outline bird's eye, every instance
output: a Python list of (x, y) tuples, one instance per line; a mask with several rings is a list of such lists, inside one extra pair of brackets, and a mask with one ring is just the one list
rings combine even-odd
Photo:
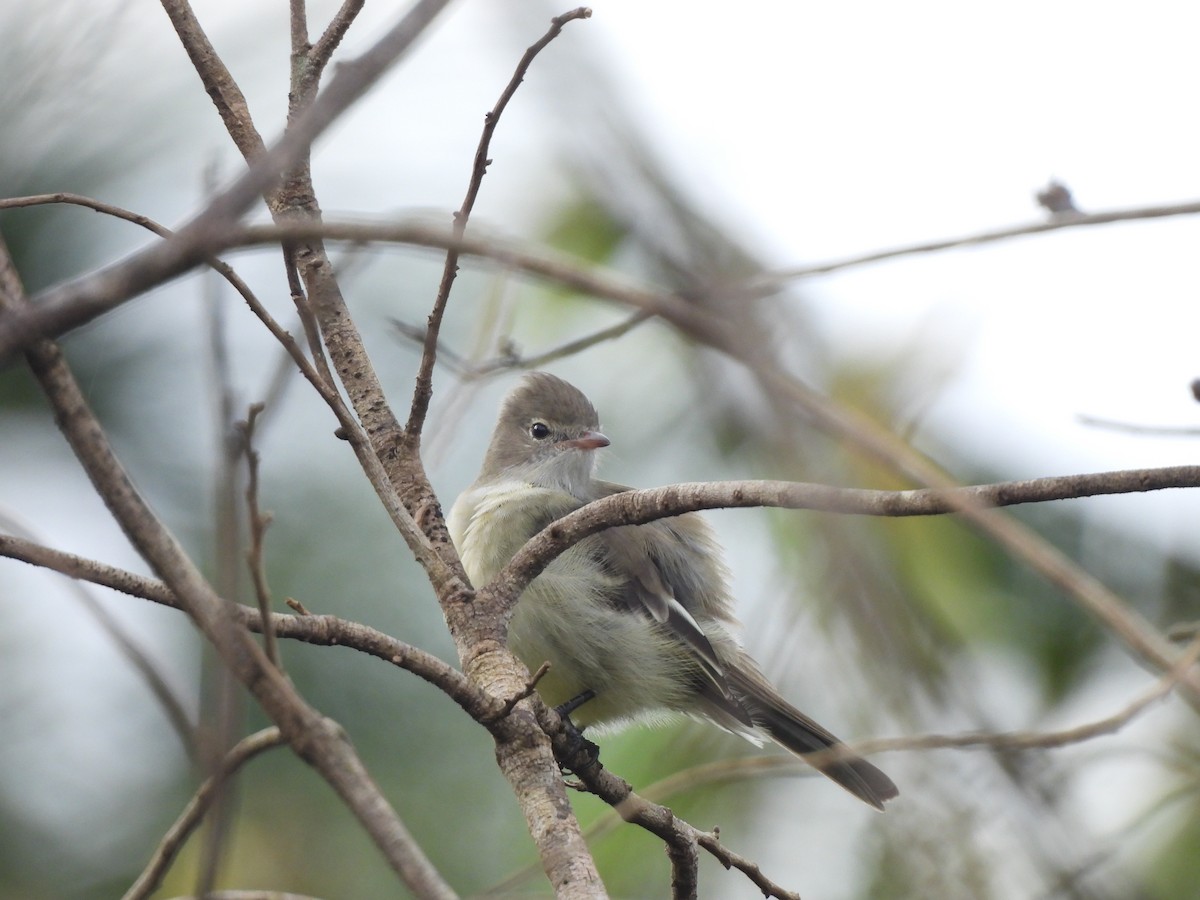
[(544, 423), (539, 421), (532, 424), (529, 429), (530, 435), (537, 440), (541, 440), (550, 435), (550, 428)]

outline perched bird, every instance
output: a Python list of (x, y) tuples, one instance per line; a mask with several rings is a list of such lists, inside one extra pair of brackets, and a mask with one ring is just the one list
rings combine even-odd
[[(557, 706), (583, 700), (570, 714), (579, 728), (667, 718), (679, 713), (707, 720), (758, 743), (764, 735), (799, 756), (839, 745), (839, 739), (782, 699), (736, 640), (727, 572), (711, 531), (701, 516), (692, 512), (646, 524), (615, 527), (585, 538), (551, 562), (520, 596), (510, 624), (509, 647), (532, 670), (551, 664), (536, 688), (548, 704)], [(526, 376), (504, 401), (478, 479), (456, 499), (448, 519), (450, 534), (474, 585), (486, 585), (531, 537), (553, 521), (594, 500), (631, 489), (594, 478), (595, 451), (611, 443), (600, 431), (596, 410), (581, 391), (553, 375), (536, 371)], [(878, 810), (899, 791), (883, 772), (859, 757), (813, 760), (822, 773)]]

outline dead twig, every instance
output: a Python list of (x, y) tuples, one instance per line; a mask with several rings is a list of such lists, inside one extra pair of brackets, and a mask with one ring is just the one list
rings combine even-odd
[[(501, 116), (523, 80), (536, 56), (559, 35), (566, 24), (574, 20), (590, 18), (592, 11), (584, 6), (552, 19), (550, 29), (523, 54), (512, 77), (491, 111), (486, 114), (484, 128), (476, 150), (466, 196), (453, 218), (452, 235), (458, 239), (463, 235), (487, 170), (492, 161), (488, 156), (491, 140)], [(427, 322), (422, 357), (417, 375), (410, 415), (404, 430), (409, 440), (417, 445), (432, 396), (432, 378), (437, 352), (440, 328), (458, 268), (459, 252), (452, 247), (447, 253), (435, 301)]]
[[(222, 785), (255, 756), (286, 743), (278, 727), (269, 727), (245, 738), (236, 744), (222, 760), (218, 771), (203, 782), (180, 815), (164, 835), (146, 867), (123, 896), (122, 900), (146, 900), (157, 890), (187, 839), (202, 822), (205, 814), (222, 793)], [(212, 897), (212, 891), (205, 894)]]

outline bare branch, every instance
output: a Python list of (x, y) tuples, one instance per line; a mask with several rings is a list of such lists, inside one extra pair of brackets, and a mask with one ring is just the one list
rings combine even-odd
[[(248, 285), (229, 264), (210, 254), (204, 261), (234, 288), (247, 304), (251, 311), (267, 328), (288, 353), (304, 376), (328, 402), (331, 396), (338, 396), (332, 390), (332, 380), (319, 374), (300, 349), (293, 338), (270, 314)], [(174, 232), (150, 218), (123, 208), (86, 196), (61, 192), (52, 194), (0, 199), (0, 209), (45, 205), (58, 203), (82, 206), (141, 226), (161, 237), (170, 238)]]
[(530, 245), (493, 235), (482, 237), (467, 235), (456, 237), (450, 230), (421, 218), (391, 223), (336, 222), (289, 222), (283, 225), (252, 225), (236, 226), (214, 238), (216, 251), (296, 240), (319, 238), (362, 244), (381, 242), (407, 244), (420, 247), (456, 250), (460, 255), (489, 260), (509, 270), (521, 272), (590, 296), (613, 301), (670, 320), (687, 333), (715, 331), (720, 324), (713, 313), (699, 307), (681, 295), (645, 286), (612, 270), (547, 247)]
[(1125, 422), (1087, 415), (1080, 415), (1076, 418), (1081, 424), (1110, 431), (1148, 436), (1163, 437), (1181, 437), (1194, 438), (1200, 435), (1200, 428), (1179, 426), (1160, 426)]
[[(513, 75), (492, 110), (485, 115), (485, 125), (475, 154), (467, 193), (459, 209), (455, 212), (452, 233), (456, 238), (462, 238), (484, 177), (491, 160), (488, 156), (491, 139), (502, 115), (538, 53), (557, 37), (566, 23), (591, 16), (591, 9), (581, 7), (553, 19), (550, 29), (524, 53)], [(428, 319), (421, 362), (416, 380), (412, 405), (405, 431), (411, 441), (418, 443), (432, 394), (432, 379), (441, 324), (458, 267), (458, 251), (452, 248), (448, 251), (434, 305)]]
[(726, 848), (719, 840), (719, 833), (711, 833), (697, 832), (697, 842), (727, 868), (736, 868), (741, 872), (767, 897), (774, 897), (780, 900), (800, 900), (800, 896), (779, 886), (765, 876), (758, 864)]
[[(995, 509), (964, 500), (956, 511), (983, 535), (1044, 578), (1121, 643), (1137, 662), (1158, 673), (1169, 671), (1176, 656), (1175, 649), (1155, 627), (1113, 591), (1027, 525)], [(787, 412), (796, 411), (808, 417), (814, 425), (868, 458), (875, 460), (921, 485), (953, 491), (958, 486), (948, 473), (882, 425), (860, 411), (834, 402), (739, 342), (737, 330), (707, 333), (695, 332), (692, 336), (745, 365), (756, 376), (765, 392)], [(1184, 681), (1183, 699), (1200, 713), (1200, 679), (1190, 674)], [(953, 503), (956, 496), (951, 492), (946, 495)]]
[[(468, 380), (487, 376), (497, 372), (518, 369), (537, 369), (559, 360), (572, 356), (599, 344), (622, 337), (652, 317), (649, 313), (639, 311), (614, 325), (601, 329), (532, 356), (522, 356), (508, 348), (503, 348), (500, 356), (476, 363), (471, 362), (439, 343), (438, 361), (445, 363), (459, 376)], [(422, 344), (426, 337), (426, 331), (394, 318), (390, 321), (398, 333), (408, 339)]]
[[(260, 753), (286, 743), (278, 727), (270, 727), (245, 738), (232, 748), (222, 761), (220, 769), (203, 782), (178, 818), (164, 835), (147, 866), (123, 896), (123, 900), (143, 900), (150, 897), (158, 888), (188, 837), (200, 824), (205, 814), (221, 792), (221, 786), (243, 766)], [(212, 897), (212, 891), (205, 894)]]
[(345, 0), (321, 36), (308, 53), (308, 64), (318, 75), (323, 71), (351, 25), (365, 4), (365, 0)]
[(250, 546), (246, 554), (246, 560), (251, 574), (262, 625), (265, 655), (275, 666), (280, 667), (280, 661), (276, 638), (272, 625), (270, 590), (266, 578), (264, 554), (264, 537), (271, 520), (270, 516), (263, 513), (259, 504), (259, 455), (253, 445), (256, 421), (263, 408), (262, 404), (255, 404), (250, 407), (247, 418), (243, 423), (239, 423), (242, 436), (242, 448), (247, 462), (248, 478), (245, 494), (250, 534)]
[[(345, 647), (373, 656), (416, 675), (444, 692), (474, 718), (481, 720), (498, 718), (503, 704), (477, 688), (464, 675), (435, 656), (365, 625), (328, 615), (314, 615), (292, 599), (288, 605), (298, 609), (299, 616), (271, 614), (271, 627), (278, 637), (297, 640), (316, 645)], [(135, 597), (181, 610), (181, 602), (162, 581), (133, 573), (104, 563), (49, 548), (28, 540), (0, 534), (0, 555), (57, 572), (72, 578), (90, 582)], [(238, 625), (262, 634), (263, 622), (259, 610), (236, 604), (232, 609)]]
[[(153, 512), (123, 469), (56, 344), (39, 340), (25, 349), (29, 365), (55, 411), (57, 423), (99, 494), (132, 543), (169, 586), (190, 618), (211, 642), (230, 671), (249, 690), (280, 729), (295, 752), (325, 778), (360, 821), (394, 869), (417, 895), (448, 898), (454, 894), (425, 856), (371, 778), (339, 726), (306, 704), (289, 681), (268, 661), (252, 638), (228, 613), (228, 606), (216, 595), (174, 537)], [(0, 307), (7, 313), (28, 303), (6, 249), (0, 243)]]
[[(245, 96), (206, 35), (188, 0), (161, 0), (161, 4), (172, 24), (195, 70), (202, 80), (206, 91), (212, 100), (228, 132), (246, 159), (256, 159), (266, 151), (265, 141), (254, 125)], [(252, 198), (246, 200), (247, 207)]]
[[(717, 508), (767, 506), (873, 516), (905, 516), (956, 513), (977, 521), (995, 507), (1090, 496), (1200, 486), (1200, 466), (1183, 466), (1154, 469), (1128, 470), (954, 488), (931, 488), (898, 492), (859, 490), (790, 482), (721, 482), (677, 485), (618, 494), (593, 503), (551, 524), (522, 548), (485, 590), (508, 600), (510, 610), (523, 588), (559, 553), (587, 535), (620, 524), (638, 524), (686, 512)], [(1023, 529), (1006, 523), (991, 523), (993, 535), (1019, 546), (1022, 557), (1035, 561), (1040, 571), (1081, 600), (1086, 610), (1100, 620), (1139, 660), (1162, 672), (1174, 665), (1175, 652), (1166, 639), (1094, 579), (1055, 551), (1046, 551), (1041, 541), (1030, 541)], [(1191, 703), (1200, 706), (1200, 677), (1190, 674), (1182, 682)]]
[[(213, 256), (206, 261), (238, 291), (252, 311), (266, 326), (288, 352), (303, 374), (332, 409), (348, 434), (357, 435), (359, 439), (352, 442), (359, 451), (370, 454), (369, 442), (334, 388), (324, 357), (315, 323), (310, 328), (314, 339), (314, 355), (321, 372), (305, 357), (293, 338), (273, 318), (246, 284), (229, 265)], [(83, 206), (139, 225), (162, 237), (170, 237), (172, 232), (150, 218), (96, 199), (80, 195), (61, 192), (0, 200), (0, 208), (15, 208), (60, 203)], [(404, 519), (411, 520), (392, 490), (389, 499), (384, 499), (384, 504), (402, 532), (414, 533), (415, 529), (411, 524), (406, 530)], [(376, 459), (362, 463), (375, 471), (373, 482), (378, 489), (391, 490)], [(429, 566), (439, 567), (440, 563), (426, 543), (417, 558)], [(293, 289), (299, 298), (297, 304), (302, 313), (307, 312), (298, 282)]]
[(1040, 221), (1020, 226), (991, 230), (961, 237), (920, 243), (855, 255), (841, 259), (767, 273), (749, 283), (746, 287), (751, 294), (770, 293), (787, 281), (841, 270), (899, 257), (940, 251), (959, 247), (974, 246), (1025, 236), (1035, 235), (1063, 229), (1195, 214), (1200, 213), (1200, 200), (1181, 203), (1149, 206), (1092, 213), (1065, 213), (1047, 221)]
[(0, 198), (0, 209), (21, 208), (57, 204), (78, 205), (135, 224), (161, 237), (168, 237), (172, 234), (171, 230), (146, 216), (115, 205), (82, 195), (66, 192), (6, 198)]
[[(78, 599), (114, 643), (119, 651), (142, 676), (153, 695), (160, 705), (188, 755), (193, 761), (198, 757), (200, 742), (196, 727), (176, 692), (170, 685), (165, 674), (138, 642), (136, 638), (70, 572), (61, 572), (71, 578), (69, 583)], [(30, 529), (7, 514), (0, 514), (0, 524), (14, 536), (0, 534), (0, 555), (11, 555), (4, 550), (9, 542), (28, 547), (39, 547)]]
[(289, 32), (293, 62), (307, 55), (309, 49), (306, 5), (305, 0), (289, 0)]
[(695, 897), (696, 846), (702, 846), (727, 867), (734, 867), (745, 873), (765, 895), (790, 900), (798, 900), (797, 896), (766, 878), (757, 865), (725, 849), (713, 835), (707, 835), (679, 818), (668, 808), (651, 802), (635, 793), (627, 782), (604, 769), (594, 755), (581, 748), (578, 741), (569, 738), (559, 716), (543, 704), (535, 702), (536, 715), (543, 730), (550, 736), (559, 764), (577, 775), (587, 790), (608, 804), (627, 822), (635, 824), (663, 840), (672, 863), (673, 880), (683, 891), (678, 896)]
[(514, 579), (522, 590), (550, 560), (582, 538), (615, 525), (640, 524), (680, 514), (722, 508), (769, 507), (812, 510), (851, 515), (894, 517), (925, 516), (961, 512), (966, 508), (980, 509), (1114, 494), (1137, 493), (1173, 488), (1200, 487), (1200, 466), (1179, 466), (1051, 477), (960, 487), (891, 491), (836, 487), (810, 483), (775, 481), (744, 481), (683, 483), (650, 489), (625, 491), (591, 503), (581, 509), (550, 524), (514, 557), (495, 581)]

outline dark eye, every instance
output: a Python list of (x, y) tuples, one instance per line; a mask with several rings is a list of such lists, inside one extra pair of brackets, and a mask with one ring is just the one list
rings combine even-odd
[(529, 427), (529, 432), (532, 437), (537, 440), (541, 440), (550, 435), (550, 429), (544, 422), (535, 422)]

